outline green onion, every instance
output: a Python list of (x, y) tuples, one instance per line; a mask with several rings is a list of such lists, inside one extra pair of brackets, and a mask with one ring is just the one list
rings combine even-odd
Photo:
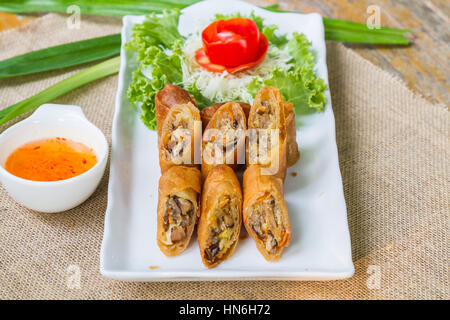
[[(0, 62), (0, 79), (5, 78), (63, 68), (101, 59), (115, 55), (120, 52), (120, 33), (108, 36), (70, 43), (44, 49), (11, 58)], [(405, 36), (410, 30), (383, 28), (370, 30), (366, 25), (357, 23), (328, 18), (323, 18), (326, 40), (379, 44), (387, 44), (404, 45), (409, 44), (409, 40)], [(109, 10), (114, 10), (114, 12), (123, 14), (128, 13), (133, 13), (132, 8), (138, 14), (149, 13), (148, 8), (140, 8), (141, 2), (136, 0), (135, 6), (126, 5), (126, 0), (124, 6), (113, 5)], [(48, 5), (47, 9), (57, 9), (57, 5), (63, 5), (58, 1), (18, 1), (22, 3), (39, 3), (40, 6)], [(187, 1), (175, 0), (170, 1), (159, 1), (154, 5), (164, 3), (165, 9), (174, 4), (181, 4), (185, 5), (196, 1), (194, 0)], [(278, 9), (278, 5), (275, 4), (264, 8), (267, 10), (278, 12), (290, 12)], [(0, 5), (0, 7), (5, 6), (10, 9), (15, 7), (7, 5), (8, 1)], [(81, 3), (85, 4), (93, 1), (82, 1)], [(100, 12), (107, 14), (105, 10)], [(100, 5), (101, 1), (94, 6)], [(50, 8), (50, 3), (54, 4)], [(25, 10), (29, 10), (28, 6)]]
[[(0, 62), (0, 79), (15, 76), (63, 68), (109, 57), (119, 53), (120, 49), (120, 33), (109, 36), (74, 42), (29, 53), (8, 59)], [(119, 57), (115, 57), (76, 74), (56, 84), (33, 96), (0, 111), (0, 125), (14, 118), (85, 84), (118, 72), (120, 63)], [(323, 18), (325, 33), (325, 39), (334, 41), (405, 45), (410, 42), (404, 35), (412, 31), (399, 29), (383, 28), (370, 30), (365, 24), (351, 22), (328, 18)], [(83, 14), (93, 14), (113, 16), (134, 15), (141, 15), (173, 8), (183, 8), (199, 1), (197, 0), (157, 0), (153, 1), (139, 0), (81, 0), (76, 2)], [(18, 13), (48, 11), (65, 12), (71, 4), (61, 0), (22, 0), (8, 1), (2, 0), (0, 4), (0, 11)], [(276, 4), (264, 8), (268, 10), (278, 12), (290, 12), (282, 10)]]
[(382, 27), (378, 29), (370, 29), (366, 26), (368, 25), (328, 18), (323, 18), (325, 33), (325, 39), (328, 40), (348, 42), (368, 43), (379, 44), (388, 44), (405, 45), (409, 44), (409, 40), (405, 37), (406, 33), (410, 33), (410, 30), (396, 29)]
[(159, 13), (166, 9), (179, 8), (183, 8), (198, 2), (198, 0), (110, 0), (80, 0), (76, 1), (56, 0), (2, 0), (0, 3), (0, 11), (15, 13), (44, 12), (67, 12), (68, 7), (72, 5), (78, 6), (82, 14), (90, 14), (112, 16), (135, 15), (148, 14), (146, 13), (155, 12)]
[(45, 103), (49, 102), (56, 98), (69, 92), (79, 87), (96, 80), (113, 74), (118, 72), (120, 65), (120, 57), (114, 57), (82, 71), (74, 75), (55, 84), (33, 96), (6, 108), (0, 111), (0, 126), (8, 121), (13, 119), (18, 116), (34, 109)]
[(6, 60), (0, 61), (0, 79), (10, 77), (58, 69), (106, 58), (116, 55), (120, 53), (121, 37), (119, 33), (107, 36), (60, 45), (28, 53), (23, 55), (17, 56)]
[[(323, 21), (325, 32), (325, 39), (333, 41), (380, 44), (403, 45), (409, 44), (411, 42), (404, 36), (408, 33), (411, 33), (411, 30), (397, 29), (382, 27), (378, 29), (369, 29), (366, 24), (362, 24), (353, 22), (323, 17)], [(277, 4), (276, 4), (264, 8), (264, 9), (275, 12), (294, 13), (298, 12), (281, 10)]]
[(409, 40), (403, 36), (394, 36), (392, 35), (387, 37), (383, 34), (358, 32), (353, 32), (348, 30), (342, 29), (344, 30), (333, 30), (331, 31), (325, 30), (325, 39), (330, 41), (353, 42), (358, 43), (381, 44), (379, 43), (394, 45), (405, 45), (409, 44)]
[(381, 27), (378, 29), (369, 29), (366, 24), (362, 24), (348, 21), (341, 20), (330, 18), (323, 18), (325, 28), (330, 30), (335, 29), (346, 29), (350, 30), (367, 32), (367, 31), (380, 34), (391, 34), (402, 35), (411, 32), (410, 30)]
[[(355, 42), (381, 44), (393, 44), (402, 45), (409, 44), (409, 40), (405, 36), (410, 30), (393, 29), (391, 28), (369, 29), (365, 24), (363, 24), (328, 18), (323, 18), (324, 23), (326, 40), (330, 40), (348, 42)], [(156, 0), (152, 1), (140, 0), (82, 0), (75, 2), (83, 14), (92, 14), (118, 16), (129, 15), (138, 15), (147, 14), (151, 12), (161, 12), (165, 9), (178, 8), (183, 8), (200, 1), (198, 0)], [(16, 1), (2, 1), (0, 4), (0, 11), (19, 13), (41, 11), (48, 11), (65, 12), (70, 4), (60, 0), (20, 0)], [(263, 9), (276, 12), (294, 12), (279, 9), (278, 4), (267, 6)]]
[[(0, 79), (15, 76), (58, 69), (110, 57), (120, 52), (120, 34), (70, 43), (29, 53), (9, 59), (0, 62)], [(357, 23), (329, 18), (323, 18), (326, 40), (379, 44), (407, 45), (410, 41), (404, 36), (411, 30), (394, 29), (390, 28), (370, 29), (364, 24)], [(94, 13), (108, 15), (145, 14), (154, 11), (159, 11), (176, 7), (184, 7), (198, 1), (196, 0), (175, 0), (153, 1), (150, 6), (146, 1), (112, 1), (110, 5), (105, 6), (106, 1), (85, 1), (78, 1), (82, 13)], [(67, 5), (64, 1), (40, 0), (21, 0), (17, 1), (4, 1), (0, 3), (0, 10), (12, 12), (53, 11), (64, 11)], [(293, 12), (279, 9), (278, 4), (265, 7), (266, 10), (277, 12)], [(77, 52), (76, 56), (73, 52)]]

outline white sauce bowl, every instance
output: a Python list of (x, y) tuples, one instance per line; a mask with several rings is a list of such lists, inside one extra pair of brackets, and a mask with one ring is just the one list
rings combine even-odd
[[(11, 197), (24, 206), (30, 209), (42, 212), (53, 213), (68, 210), (84, 202), (96, 189), (104, 173), (108, 155), (108, 143), (103, 133), (86, 118), (80, 107), (68, 105), (45, 104), (40, 107), (28, 118), (5, 130), (0, 136), (0, 181)], [(4, 166), (8, 156), (18, 148), (29, 142), (44, 139), (58, 137), (67, 138), (93, 149), (98, 161), (92, 168), (80, 175), (65, 180), (45, 182), (27, 180), (16, 176), (5, 170)]]

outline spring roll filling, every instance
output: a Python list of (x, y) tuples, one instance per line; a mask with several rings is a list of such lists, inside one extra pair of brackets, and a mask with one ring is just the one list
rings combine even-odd
[(256, 203), (252, 205), (249, 216), (249, 222), (252, 229), (261, 241), (265, 244), (266, 252), (273, 253), (280, 247), (284, 246), (287, 236), (286, 230), (285, 229), (283, 216), (280, 208), (277, 202), (272, 195), (268, 195), (257, 201)]
[(175, 162), (182, 158), (191, 145), (191, 135), (186, 131), (190, 129), (189, 126), (190, 119), (183, 114), (179, 113), (175, 117), (165, 137), (164, 142), (164, 151), (167, 159)]
[(218, 204), (214, 210), (209, 213), (208, 220), (209, 225), (207, 242), (207, 246), (204, 252), (207, 259), (211, 264), (224, 256), (235, 241), (235, 236), (237, 231), (235, 227), (238, 222), (238, 207), (234, 199), (227, 195), (219, 198)]
[(276, 117), (274, 108), (270, 105), (270, 102), (266, 101), (261, 101), (261, 106), (257, 107), (255, 117), (253, 122), (255, 127), (261, 129), (275, 129), (276, 127)]
[(217, 147), (222, 150), (223, 154), (230, 150), (233, 150), (236, 146), (238, 142), (238, 137), (236, 133), (237, 129), (242, 129), (242, 123), (235, 118), (231, 111), (225, 110), (216, 122), (213, 127), (216, 130), (221, 130), (222, 138), (220, 140), (216, 134), (211, 135), (209, 139), (205, 145), (205, 152), (211, 157), (215, 157), (215, 151)]
[(192, 201), (183, 198), (176, 195), (172, 195), (167, 198), (166, 204), (166, 209), (165, 213), (163, 217), (164, 225), (164, 230), (166, 234), (166, 244), (174, 244), (185, 239), (192, 222), (194, 218), (194, 206)]
[(259, 160), (255, 163), (264, 164), (269, 163), (271, 152), (271, 130), (276, 128), (276, 117), (274, 113), (274, 109), (269, 102), (265, 101), (261, 101), (261, 105), (256, 109), (256, 113), (253, 122), (253, 128), (260, 129), (254, 140), (250, 144), (250, 151), (251, 159), (255, 159)]

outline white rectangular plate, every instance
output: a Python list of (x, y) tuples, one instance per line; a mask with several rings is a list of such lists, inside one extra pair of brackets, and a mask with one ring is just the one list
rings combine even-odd
[[(286, 280), (323, 280), (340, 279), (352, 276), (355, 271), (352, 262), (349, 232), (335, 137), (335, 126), (330, 96), (327, 90), (327, 103), (324, 113), (297, 118), (298, 128), (297, 136), (301, 153), (300, 161), (289, 169), (285, 183), (285, 194), (293, 235), (290, 246), (285, 249), (279, 261), (267, 262), (257, 250), (252, 239), (248, 237), (240, 240), (233, 256), (217, 267), (209, 270), (202, 264), (196, 238), (192, 239), (189, 247), (180, 256), (169, 258), (161, 253), (156, 243), (156, 225), (157, 189), (160, 172), (158, 157), (156, 132), (150, 130), (140, 121), (138, 109), (130, 105), (125, 95), (136, 63), (122, 47), (130, 38), (133, 24), (141, 22), (144, 17), (126, 16), (123, 20), (121, 62), (116, 107), (112, 130), (112, 151), (107, 209), (101, 255), (101, 274), (110, 278), (132, 281), (150, 281), (275, 279)], [(216, 13), (233, 13), (238, 11), (243, 14), (249, 14), (253, 11), (264, 18), (266, 23), (278, 25), (281, 33), (303, 32), (311, 42), (316, 54), (318, 75), (328, 83), (323, 23), (319, 14), (272, 13), (243, 2), (235, 1), (205, 1), (184, 9), (179, 24), (180, 34), (186, 35), (207, 24)], [(292, 177), (291, 172), (296, 172), (298, 176)]]

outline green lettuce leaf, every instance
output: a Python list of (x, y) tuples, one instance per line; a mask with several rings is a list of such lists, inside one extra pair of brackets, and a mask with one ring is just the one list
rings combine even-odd
[(171, 47), (174, 42), (183, 38), (178, 31), (178, 23), (180, 15), (180, 11), (176, 8), (171, 10), (165, 10), (161, 16), (157, 16), (155, 13), (149, 14), (141, 24), (135, 24), (132, 29), (133, 31), (131, 39), (125, 46), (126, 49), (137, 51), (139, 55), (138, 59), (140, 60), (144, 57), (142, 55), (148, 47), (154, 45), (166, 47)]
[(156, 129), (156, 121), (154, 103), (154, 98), (157, 91), (152, 85), (151, 80), (146, 77), (142, 74), (141, 69), (136, 70), (138, 71), (133, 72), (132, 82), (129, 87), (127, 93), (127, 97), (132, 104), (141, 103), (141, 118), (144, 124), (151, 129), (154, 130)]
[[(133, 72), (133, 78), (127, 92), (127, 96), (130, 102), (134, 104), (141, 103), (141, 117), (145, 125), (154, 130), (156, 127), (155, 109), (154, 98), (157, 92), (163, 88), (165, 84), (170, 83), (182, 85), (182, 70), (181, 66), (182, 48), (184, 40), (182, 36), (178, 33), (178, 22), (180, 14), (178, 8), (170, 11), (165, 11), (161, 17), (158, 17), (154, 14), (147, 16), (145, 20), (142, 24), (136, 24), (133, 28), (133, 32), (131, 40), (125, 44), (126, 50), (136, 52), (139, 68)], [(144, 73), (147, 75), (151, 74), (151, 77), (146, 77)]]
[[(130, 41), (124, 45), (126, 50), (134, 53), (139, 64), (137, 70), (133, 72), (133, 78), (126, 95), (132, 104), (141, 104), (141, 117), (144, 123), (151, 129), (156, 129), (156, 123), (154, 99), (157, 92), (163, 88), (165, 84), (172, 83), (183, 87), (194, 96), (200, 108), (210, 105), (216, 102), (206, 98), (193, 82), (187, 87), (183, 82), (182, 61), (184, 54), (182, 50), (185, 41), (178, 31), (179, 10), (165, 11), (160, 17), (154, 14), (147, 16), (144, 22), (133, 27), (133, 33)], [(276, 67), (264, 78), (255, 76), (246, 89), (254, 96), (265, 85), (277, 87), (285, 100), (293, 103), (296, 114), (305, 114), (323, 111), (326, 101), (324, 92), (327, 87), (322, 79), (315, 74), (315, 57), (311, 48), (311, 44), (303, 34), (293, 33), (289, 40), (286, 35), (276, 35), (277, 25), (264, 25), (264, 20), (252, 13), (249, 17), (257, 24), (259, 30), (264, 33), (268, 40), (270, 45), (279, 48), (273, 52), (286, 52), (292, 57), (285, 68)], [(229, 15), (216, 15), (215, 19), (227, 19), (235, 17), (242, 17), (240, 13)], [(236, 100), (246, 101), (242, 97)]]
[(291, 39), (288, 41), (287, 46), (289, 54), (292, 58), (292, 62), (295, 67), (306, 68), (311, 69), (315, 67), (315, 57), (311, 49), (311, 42), (308, 41), (305, 35), (300, 33), (294, 32)]
[(263, 86), (273, 86), (279, 89), (284, 99), (293, 103), (294, 109), (296, 114), (306, 114), (323, 111), (326, 103), (326, 98), (324, 92), (327, 88), (324, 80), (316, 76), (314, 69), (315, 65), (315, 57), (311, 50), (311, 43), (306, 39), (305, 35), (294, 32), (291, 39), (287, 42), (287, 46), (289, 53), (292, 58), (290, 62), (291, 67), (287, 70), (277, 67), (272, 70), (269, 76), (263, 79), (257, 77), (248, 85), (248, 89), (254, 96)]
[(279, 48), (282, 48), (288, 41), (286, 34), (284, 34), (277, 36), (274, 32), (278, 29), (278, 25), (269, 25), (267, 26), (263, 26), (261, 30), (260, 31), (265, 35), (268, 40), (270, 44), (274, 45)]
[(251, 82), (248, 88), (254, 96), (259, 90), (265, 86), (273, 86), (279, 89), (282, 95), (284, 100), (292, 102), (295, 110), (295, 114), (308, 114), (315, 111), (319, 112), (323, 111), (326, 100), (324, 93), (326, 86), (322, 78), (316, 78), (312, 70), (310, 69), (303, 69), (298, 68), (294, 71), (287, 71), (277, 67), (272, 70), (270, 77), (263, 79), (256, 79)]
[(206, 97), (201, 94), (200, 90), (196, 87), (195, 82), (193, 84), (186, 87), (185, 88), (188, 92), (194, 96), (195, 100), (196, 101), (199, 108), (202, 109), (209, 106), (213, 105), (215, 102), (212, 101)]
[(279, 27), (276, 25), (265, 25), (263, 17), (256, 16), (253, 11), (249, 16), (242, 15), (239, 12), (225, 15), (223, 14), (216, 14), (214, 20), (214, 21), (219, 20), (225, 20), (238, 17), (245, 17), (250, 19), (254, 21), (258, 28), (258, 30), (264, 34), (268, 40), (269, 43), (279, 48), (283, 47), (288, 41), (286, 34), (280, 35), (276, 35), (275, 32)]

